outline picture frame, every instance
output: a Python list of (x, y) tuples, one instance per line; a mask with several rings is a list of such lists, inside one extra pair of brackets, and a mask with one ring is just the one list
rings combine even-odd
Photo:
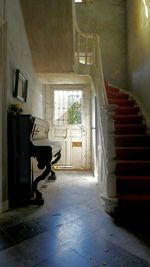
[(26, 102), (27, 100), (27, 93), (28, 85), (28, 81), (20, 71), (19, 69), (16, 69), (15, 74), (15, 80), (14, 89), (13, 96), (15, 97), (22, 102)]

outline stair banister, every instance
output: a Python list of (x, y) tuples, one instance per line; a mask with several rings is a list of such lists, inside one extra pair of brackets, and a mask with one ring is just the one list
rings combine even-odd
[[(116, 178), (114, 172), (115, 168), (114, 153), (114, 145), (113, 140), (114, 124), (112, 118), (115, 109), (115, 105), (108, 105), (108, 102), (105, 87), (103, 72), (101, 56), (100, 43), (100, 38), (98, 34), (85, 33), (80, 30), (76, 22), (75, 9), (75, 4), (74, 7), (75, 34), (77, 41), (75, 39), (75, 72), (81, 74), (89, 74), (92, 78), (93, 83), (95, 91), (95, 95), (97, 99), (97, 115), (98, 119), (97, 122), (99, 143), (97, 152), (102, 154), (101, 161), (102, 159), (102, 163), (99, 169), (99, 178), (100, 186), (102, 189), (102, 195), (104, 195), (104, 198), (113, 199), (116, 201)], [(85, 64), (81, 64), (80, 57), (84, 51), (85, 58)], [(90, 54), (92, 58), (91, 63), (92, 64), (88, 64), (88, 57)]]

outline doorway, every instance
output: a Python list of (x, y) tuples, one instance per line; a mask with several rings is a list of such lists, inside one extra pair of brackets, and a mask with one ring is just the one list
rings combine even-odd
[(72, 85), (73, 86), (65, 85), (60, 86), (46, 86), (46, 118), (50, 124), (50, 131), (49, 138), (52, 140), (57, 140), (61, 141), (62, 147), (62, 155), (60, 160), (57, 165), (57, 168), (61, 168), (76, 170), (91, 170), (92, 166), (91, 165), (91, 109), (91, 91), (89, 87), (90, 86), (86, 86)]

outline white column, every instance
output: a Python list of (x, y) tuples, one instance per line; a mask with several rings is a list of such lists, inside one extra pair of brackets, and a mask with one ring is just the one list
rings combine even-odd
[(107, 167), (107, 175), (106, 180), (107, 180), (106, 184), (106, 188), (107, 196), (111, 198), (117, 197), (116, 196), (116, 181), (115, 170), (116, 164), (115, 157), (115, 153), (114, 134), (114, 122), (113, 117), (115, 113), (116, 105), (107, 105), (105, 108), (106, 115), (105, 128), (105, 147), (106, 151)]

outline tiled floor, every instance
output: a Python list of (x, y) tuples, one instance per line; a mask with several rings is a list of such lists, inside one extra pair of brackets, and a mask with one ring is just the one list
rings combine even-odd
[(79, 173), (75, 172), (66, 172), (58, 171), (56, 182), (48, 182), (42, 187), (43, 195), (45, 202), (44, 206), (38, 207), (31, 206), (24, 208), (19, 208), (0, 215), (0, 267), (105, 267), (123, 267), (128, 266), (143, 267), (150, 266), (150, 230), (145, 228), (136, 221), (134, 227), (132, 223), (131, 227), (115, 223), (112, 217), (105, 213), (103, 209), (103, 204), (99, 194), (99, 188), (95, 180), (90, 173), (86, 172)]

